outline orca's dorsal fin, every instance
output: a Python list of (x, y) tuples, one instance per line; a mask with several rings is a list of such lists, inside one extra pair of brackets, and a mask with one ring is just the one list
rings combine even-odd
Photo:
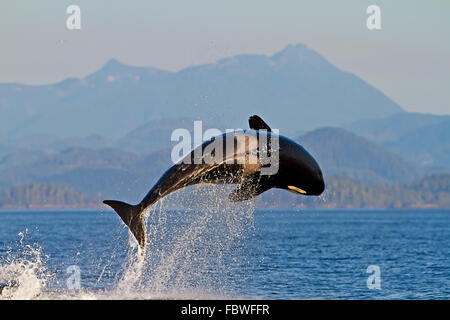
[(271, 128), (258, 116), (256, 115), (254, 115), (249, 118), (249, 123), (250, 129), (257, 130), (266, 130), (269, 132), (271, 132)]

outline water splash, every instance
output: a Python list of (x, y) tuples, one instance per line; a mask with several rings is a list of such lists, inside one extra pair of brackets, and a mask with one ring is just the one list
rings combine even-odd
[[(232, 294), (234, 286), (233, 282), (237, 280), (235, 271), (244, 265), (246, 261), (246, 255), (243, 250), (246, 237), (253, 231), (254, 225), (253, 214), (255, 207), (252, 201), (233, 204), (228, 201), (230, 186), (218, 186), (212, 187), (196, 186), (188, 190), (175, 193), (152, 207), (146, 215), (146, 221), (148, 233), (148, 247), (143, 257), (138, 253), (137, 244), (133, 239), (129, 241), (134, 244), (129, 250), (127, 260), (123, 268), (124, 272), (117, 284), (116, 290), (122, 292), (125, 296), (134, 293), (148, 298), (157, 297), (174, 297), (203, 296), (207, 295), (215, 297)], [(173, 206), (181, 204), (184, 208), (176, 210)]]
[(0, 299), (33, 299), (38, 297), (52, 276), (47, 272), (46, 261), (48, 258), (42, 251), (39, 245), (35, 243), (31, 245), (26, 243), (25, 240), (28, 233), (28, 228), (25, 231), (18, 234), (20, 238), (18, 243), (17, 250), (13, 251), (11, 247), (4, 258), (0, 260), (0, 283), (2, 283), (2, 289), (0, 293)]
[[(83, 287), (78, 290), (71, 290), (59, 284), (55, 288), (50, 280), (57, 278), (54, 274), (65, 269), (61, 266), (57, 266), (57, 270), (50, 271), (46, 263), (50, 258), (42, 253), (42, 248), (38, 244), (28, 245), (25, 240), (27, 232), (20, 234), (20, 240), (16, 248), (10, 250), (0, 264), (0, 283), (6, 284), (2, 291), (0, 298), (5, 299), (185, 299), (189, 298), (200, 299), (231, 297), (236, 297), (235, 288), (245, 280), (245, 267), (249, 260), (246, 248), (248, 238), (254, 230), (254, 219), (253, 215), (255, 208), (253, 201), (232, 203), (227, 199), (232, 186), (221, 185), (217, 186), (196, 186), (173, 193), (148, 209), (145, 218), (148, 248), (142, 256), (136, 241), (125, 227), (121, 226), (121, 233), (128, 232), (128, 242), (126, 253), (122, 252), (124, 243), (112, 238), (117, 243), (110, 253), (108, 261), (102, 266), (95, 264), (99, 270), (91, 285)], [(110, 276), (111, 265), (115, 265), (119, 261), (123, 261), (110, 286), (100, 288), (96, 287), (105, 275)], [(82, 252), (93, 259), (98, 257), (92, 252)]]

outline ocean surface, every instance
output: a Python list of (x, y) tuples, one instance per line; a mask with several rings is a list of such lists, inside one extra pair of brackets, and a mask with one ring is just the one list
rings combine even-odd
[(212, 211), (211, 206), (185, 210), (172, 210), (159, 206), (147, 213), (148, 248), (143, 256), (123, 224), (114, 212), (106, 210), (89, 211), (81, 210), (47, 211), (0, 211), (0, 269), (1, 299), (261, 299), (448, 299), (450, 295), (450, 210), (256, 210), (251, 206), (240, 206), (230, 209), (217, 204)]

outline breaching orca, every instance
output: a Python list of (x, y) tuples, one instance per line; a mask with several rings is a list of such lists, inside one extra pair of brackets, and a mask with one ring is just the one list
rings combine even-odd
[[(143, 216), (146, 209), (153, 204), (170, 193), (188, 186), (204, 183), (218, 184), (220, 183), (239, 184), (237, 188), (228, 196), (232, 202), (250, 199), (272, 188), (279, 188), (305, 195), (320, 195), (325, 189), (324, 179), (319, 165), (315, 160), (301, 145), (286, 137), (274, 134), (269, 126), (259, 117), (255, 115), (249, 118), (249, 123), (251, 130), (227, 133), (205, 142), (176, 164), (166, 171), (141, 202), (135, 205), (131, 205), (120, 201), (108, 200), (102, 201), (114, 209), (131, 231), (143, 252), (146, 244), (146, 231)], [(224, 146), (230, 135), (234, 145), (231, 151), (224, 152), (219, 161), (208, 163), (196, 161), (198, 154), (202, 155), (204, 150), (220, 137), (223, 142)], [(260, 147), (259, 141), (264, 136), (269, 143), (268, 154), (278, 152), (277, 172), (273, 174), (262, 174), (265, 165), (259, 155)], [(276, 148), (270, 145), (273, 137), (277, 138), (278, 142)]]

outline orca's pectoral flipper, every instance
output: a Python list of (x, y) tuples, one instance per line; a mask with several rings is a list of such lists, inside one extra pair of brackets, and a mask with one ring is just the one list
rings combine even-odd
[(265, 183), (260, 177), (259, 173), (255, 173), (246, 177), (242, 183), (235, 189), (230, 193), (229, 198), (231, 202), (236, 202), (243, 201), (251, 199), (273, 187), (269, 184)]
[(129, 228), (132, 233), (136, 239), (142, 251), (141, 253), (144, 254), (145, 250), (146, 242), (146, 230), (143, 218), (143, 211), (140, 205), (131, 205), (124, 202), (112, 200), (106, 200), (102, 202), (113, 208), (123, 221)]

